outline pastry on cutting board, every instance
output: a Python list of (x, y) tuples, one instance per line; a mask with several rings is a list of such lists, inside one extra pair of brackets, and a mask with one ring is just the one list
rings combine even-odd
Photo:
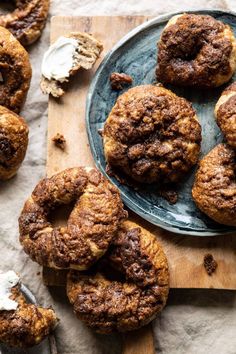
[(44, 55), (41, 69), (42, 73), (41, 88), (43, 93), (52, 95), (57, 98), (62, 96), (65, 92), (63, 84), (69, 81), (70, 77), (76, 74), (81, 69), (89, 70), (93, 67), (100, 55), (103, 49), (102, 43), (88, 33), (77, 32), (73, 32), (66, 36), (61, 36), (52, 44)]

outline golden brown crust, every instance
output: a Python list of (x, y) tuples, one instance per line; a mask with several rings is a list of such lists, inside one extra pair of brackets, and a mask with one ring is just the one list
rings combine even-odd
[(226, 139), (228, 144), (234, 148), (236, 148), (236, 81), (230, 85), (224, 90), (219, 99), (216, 105), (215, 110), (215, 114), (218, 125), (222, 131)]
[(49, 8), (49, 0), (30, 0), (32, 1), (24, 0), (16, 0), (16, 8), (13, 12), (6, 15), (0, 15), (0, 26), (7, 28), (21, 43), (22, 45), (26, 46), (31, 44), (37, 40), (41, 34), (46, 22), (48, 14)]
[(234, 226), (236, 226), (236, 186), (235, 163), (235, 152), (230, 147), (225, 144), (219, 144), (213, 149), (200, 161), (200, 165), (195, 177), (195, 179), (192, 191), (193, 198), (200, 210), (202, 211), (218, 223)]
[(15, 113), (0, 105), (0, 180), (7, 180), (15, 175), (23, 160), (24, 159), (28, 144), (28, 127), (24, 119), (19, 116)]
[(170, 83), (182, 86), (213, 87), (219, 86), (230, 80), (236, 68), (236, 42), (232, 31), (230, 27), (222, 22), (217, 20), (210, 16), (206, 15), (186, 14), (182, 14), (171, 19), (162, 33), (161, 39), (158, 45), (158, 54), (157, 79), (164, 83)]
[(30, 84), (31, 76), (31, 67), (28, 54), (22, 46), (9, 31), (2, 27), (0, 27), (0, 70), (2, 77), (2, 82), (0, 86), (0, 105), (4, 106), (17, 113), (19, 113), (22, 106), (25, 101)]
[[(26, 253), (35, 261), (42, 265), (54, 268), (65, 268), (86, 269), (105, 253), (111, 241), (116, 235), (119, 224), (126, 216), (117, 188), (114, 186), (95, 169), (87, 169), (82, 168), (73, 168), (65, 170), (49, 178), (44, 179), (38, 183), (31, 196), (26, 202), (19, 219), (20, 235), (20, 241), (23, 246)], [(72, 202), (76, 203), (68, 219), (67, 227), (61, 227), (53, 228), (48, 219), (48, 213), (58, 205), (71, 203)]]
[[(74, 271), (70, 271), (68, 275), (67, 288), (67, 292), (70, 302), (73, 304), (76, 315), (89, 326), (98, 332), (103, 333), (109, 333), (116, 330), (123, 332), (136, 329), (150, 322), (164, 307), (168, 296), (169, 286), (169, 277), (167, 260), (161, 247), (153, 235), (133, 222), (125, 221), (121, 226), (118, 237), (114, 241), (110, 250), (103, 260), (99, 261), (98, 266), (98, 271), (93, 274), (85, 274)], [(112, 267), (120, 274), (121, 280), (113, 280), (105, 273)]]
[(163, 181), (170, 182), (176, 182), (180, 180), (193, 165), (197, 162), (200, 150), (201, 134), (201, 127), (198, 121), (195, 111), (190, 103), (186, 100), (177, 96), (169, 90), (159, 86), (146, 85), (131, 88), (119, 97), (107, 119), (104, 129), (103, 137), (105, 157), (108, 164), (124, 173), (139, 182), (148, 183)]
[(58, 322), (57, 318), (53, 310), (51, 309), (42, 308), (32, 304), (28, 304), (20, 291), (19, 286), (12, 289), (12, 294), (11, 299), (18, 303), (18, 308), (13, 311), (0, 311), (0, 341), (10, 347), (25, 348), (33, 346), (39, 343), (54, 329)]

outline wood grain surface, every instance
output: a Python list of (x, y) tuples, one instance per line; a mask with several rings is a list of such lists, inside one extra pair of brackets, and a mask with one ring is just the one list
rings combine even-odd
[[(139, 224), (144, 226), (154, 233), (163, 246), (168, 258), (171, 278), (170, 282), (171, 288), (203, 288), (236, 289), (236, 235), (231, 235), (212, 237), (196, 237), (177, 235), (161, 229), (143, 220), (138, 216), (131, 214), (132, 218)], [(48, 177), (65, 168), (81, 165), (88, 166), (93, 166), (94, 164), (89, 147), (85, 125), (85, 103), (88, 86), (99, 63), (91, 72), (80, 71), (73, 79), (65, 96), (58, 100), (51, 98), (49, 100), (48, 137), (47, 162), (47, 171)], [(148, 19), (142, 16), (128, 17), (56, 17), (52, 18), (51, 31), (51, 42), (59, 36), (75, 30), (90, 32), (104, 43), (103, 57), (110, 48), (123, 36), (130, 30)], [(211, 253), (219, 265), (216, 271), (211, 277), (207, 274), (203, 266), (203, 258), (206, 253)], [(51, 140), (57, 133), (62, 133), (66, 139), (67, 145), (65, 152), (55, 147)], [(46, 271), (45, 283), (61, 282), (53, 276), (52, 272)], [(47, 277), (50, 273), (50, 281)]]

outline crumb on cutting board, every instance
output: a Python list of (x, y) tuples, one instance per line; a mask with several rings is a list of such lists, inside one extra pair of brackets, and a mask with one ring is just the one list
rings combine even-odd
[(59, 148), (64, 151), (66, 146), (66, 140), (62, 134), (57, 133), (52, 139), (53, 143), (54, 141), (55, 146)]
[(215, 272), (218, 265), (214, 258), (212, 254), (206, 254), (204, 257), (204, 267), (208, 275), (210, 275), (210, 276)]
[(120, 73), (114, 72), (110, 75), (110, 80), (111, 88), (114, 90), (122, 90), (125, 85), (128, 85), (132, 84), (133, 80), (131, 76), (124, 73)]

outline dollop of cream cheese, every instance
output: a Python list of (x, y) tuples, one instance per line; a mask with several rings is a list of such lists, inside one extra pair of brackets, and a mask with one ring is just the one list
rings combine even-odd
[(18, 306), (17, 302), (10, 299), (11, 294), (12, 296), (11, 289), (18, 284), (20, 279), (18, 275), (13, 271), (9, 271), (4, 273), (0, 273), (0, 311), (5, 310), (9, 311), (12, 310), (16, 310)]
[(70, 70), (72, 69), (73, 65), (73, 58), (75, 54), (76, 49), (78, 49), (78, 42), (74, 39), (65, 37), (61, 36), (63, 37), (59, 37), (57, 41), (51, 45), (44, 55), (42, 63), (42, 75), (49, 80), (54, 79), (60, 81), (65, 81), (65, 78), (68, 78), (70, 74)]

